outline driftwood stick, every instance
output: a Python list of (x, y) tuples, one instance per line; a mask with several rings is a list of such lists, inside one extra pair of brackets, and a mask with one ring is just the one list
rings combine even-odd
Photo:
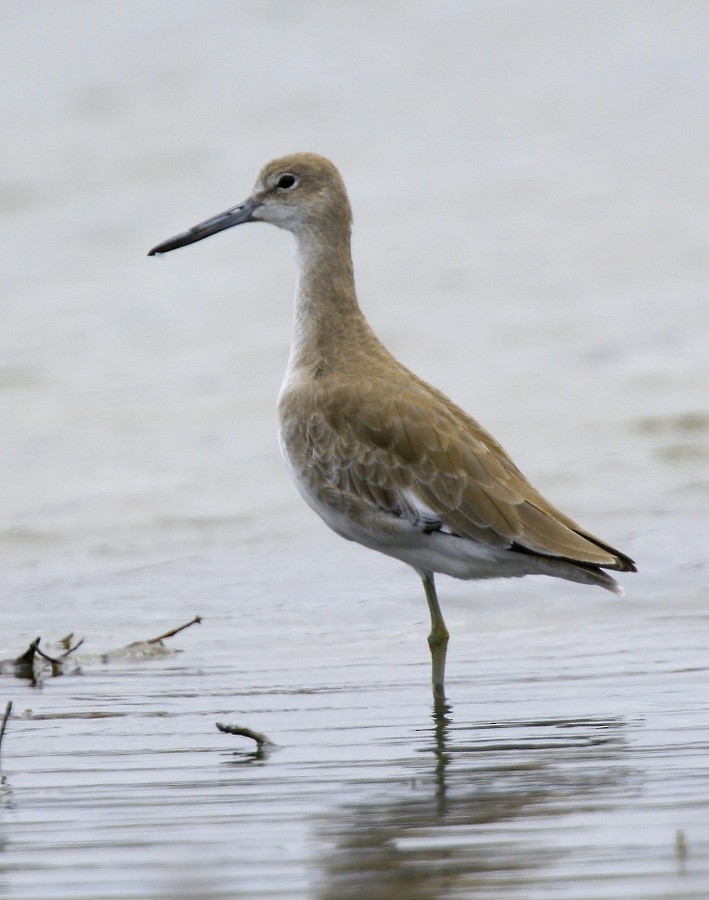
[(247, 737), (255, 741), (259, 751), (264, 747), (269, 746), (274, 746), (273, 743), (265, 734), (257, 732), (245, 726), (231, 725), (217, 722), (216, 727), (220, 732), (230, 734)]
[(150, 644), (159, 643), (163, 640), (171, 637), (191, 626), (195, 624), (200, 624), (202, 621), (202, 617), (197, 614), (192, 620), (165, 633), (157, 637), (150, 639), (144, 642)]
[(49, 662), (53, 665), (60, 666), (63, 660), (64, 660), (84, 643), (84, 639), (82, 637), (75, 645), (64, 652), (58, 659), (50, 656), (40, 649), (38, 645), (35, 648), (37, 654), (42, 658)]
[(84, 638), (81, 638), (77, 643), (72, 646), (68, 646), (64, 653), (61, 655), (60, 660), (66, 659), (69, 655), (77, 650), (84, 642)]
[(0, 726), (0, 751), (1, 749), (2, 741), (5, 733), (7, 722), (11, 714), (12, 709), (13, 705), (12, 701), (8, 701), (6, 705), (5, 711)]

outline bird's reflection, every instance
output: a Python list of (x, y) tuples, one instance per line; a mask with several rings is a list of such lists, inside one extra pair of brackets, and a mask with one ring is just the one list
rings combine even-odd
[(442, 817), (445, 813), (446, 793), (446, 769), (450, 761), (450, 756), (447, 750), (448, 732), (452, 724), (452, 708), (447, 701), (434, 700), (432, 716), (433, 726), (431, 730), (434, 741), (433, 752), (435, 760), (435, 781), (436, 789), (435, 794), (438, 814)]
[(452, 892), (457, 896), (477, 895), (480, 891), (520, 888), (564, 852), (549, 836), (558, 825), (557, 818), (578, 809), (611, 804), (626, 792), (631, 774), (623, 759), (625, 721), (619, 718), (553, 719), (456, 724), (451, 706), (433, 710), (432, 725), (423, 730), (415, 753), (402, 763), (411, 775), (379, 791), (379, 795), (340, 808), (319, 825), (319, 839), (323, 846), (322, 881), (317, 896), (345, 898), (366, 896), (420, 898)]

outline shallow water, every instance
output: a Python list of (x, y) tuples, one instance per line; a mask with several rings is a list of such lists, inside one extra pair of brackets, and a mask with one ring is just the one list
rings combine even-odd
[[(386, 635), (368, 625), (351, 647), (342, 632), (357, 627), (356, 616), (346, 609), (320, 611), (315, 628), (300, 608), (282, 628), (252, 621), (241, 627), (224, 601), (212, 604), (217, 627), (207, 620), (168, 642), (184, 649), (182, 654), (149, 660), (118, 660), (105, 665), (85, 651), (80, 673), (45, 680), (40, 690), (8, 684), (18, 708), (31, 703), (32, 713), (10, 720), (3, 756), (3, 896), (140, 897), (315, 896), (702, 897), (709, 879), (706, 704), (705, 616), (680, 608), (670, 619), (658, 606), (611, 599), (582, 607), (573, 624), (563, 619), (562, 602), (533, 604), (522, 621), (504, 629), (485, 605), (476, 625), (458, 608), (450, 618), (454, 635), (449, 686), (452, 707), (446, 720), (436, 726), (428, 710), (424, 628), (410, 609), (406, 629), (387, 603)], [(278, 746), (260, 760), (251, 741), (216, 732), (217, 720), (264, 731)], [(514, 615), (514, 601), (500, 598), (507, 617)], [(270, 598), (275, 607), (289, 599), (286, 592)]]
[[(71, 630), (86, 640), (63, 676), (30, 683), (5, 673), (0, 698), (15, 703), (2, 745), (0, 797), (0, 896), (10, 898), (327, 897), (706, 897), (709, 892), (709, 796), (707, 543), (706, 58), (704, 4), (388, 4), (124, 3), (118, 11), (48, 2), (6, 11), (2, 40), (6, 68), (0, 204), (5, 244), (0, 341), (2, 625), (0, 659), (16, 657), (39, 634), (47, 647)], [(289, 236), (261, 227), (244, 228), (157, 261), (143, 257), (153, 244), (244, 198), (265, 159), (297, 148), (324, 151), (343, 168), (355, 208), (356, 268), (363, 307), (380, 335), (404, 361), (481, 418), (549, 498), (639, 562), (623, 597), (543, 579), (473, 585), (439, 579), (439, 594), (451, 633), (446, 721), (431, 716), (425, 605), (418, 579), (404, 567), (335, 538), (303, 507), (277, 456), (274, 407), (288, 348), (293, 279)], [(168, 654), (101, 656), (193, 618), (204, 621), (166, 642)], [(259, 757), (251, 740), (217, 732), (218, 720), (264, 732), (278, 747)]]

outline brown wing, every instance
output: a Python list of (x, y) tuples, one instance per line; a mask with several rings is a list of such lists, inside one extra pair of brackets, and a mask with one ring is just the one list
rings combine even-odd
[(622, 570), (634, 569), (632, 561), (587, 532), (546, 501), (525, 478), (494, 439), (478, 423), (425, 383), (417, 381), (416, 386), (398, 394), (393, 390), (382, 391), (359, 384), (356, 397), (345, 388), (330, 394), (306, 420), (304, 437), (313, 460), (332, 487), (355, 494), (377, 508), (432, 530), (440, 528), (473, 540), (581, 563)]

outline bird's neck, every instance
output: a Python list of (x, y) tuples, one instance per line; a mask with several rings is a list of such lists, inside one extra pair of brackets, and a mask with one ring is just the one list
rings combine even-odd
[(296, 233), (297, 251), (297, 280), (293, 337), (288, 370), (303, 369), (317, 371), (334, 364), (339, 357), (360, 340), (367, 340), (371, 332), (359, 308), (356, 295), (350, 247), (349, 223), (342, 223), (340, 228), (332, 228), (332, 222), (325, 233), (309, 230)]

